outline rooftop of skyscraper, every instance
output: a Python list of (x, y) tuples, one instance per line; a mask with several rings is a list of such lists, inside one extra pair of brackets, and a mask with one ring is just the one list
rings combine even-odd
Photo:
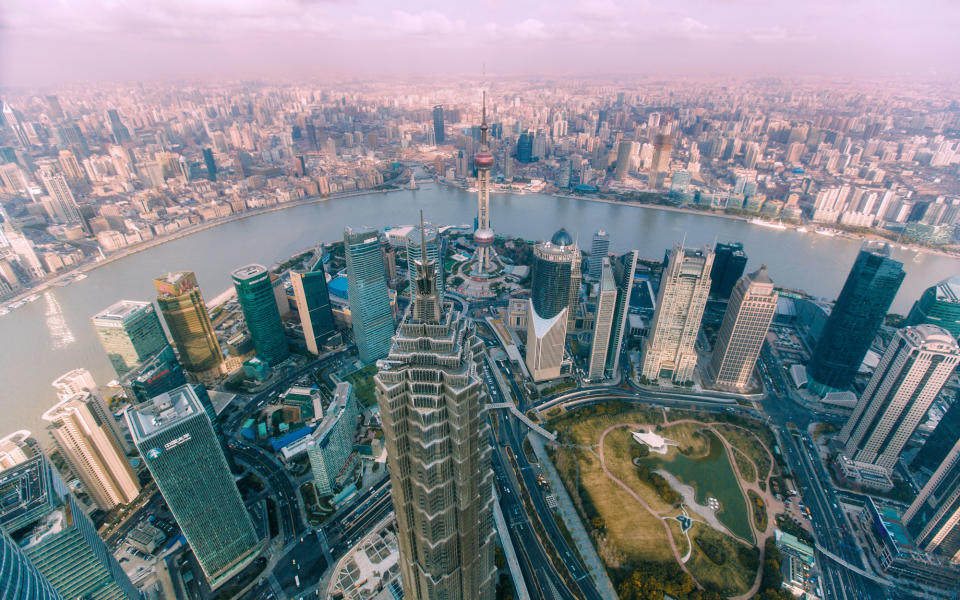
[(0, 523), (8, 530), (13, 531), (28, 525), (49, 507), (55, 505), (55, 493), (52, 486), (51, 473), (44, 457), (38, 456), (0, 473)]
[(249, 264), (251, 265), (246, 265), (237, 269), (232, 272), (232, 276), (236, 280), (246, 281), (262, 275), (267, 270), (264, 266), (257, 264)]
[(128, 300), (120, 300), (107, 308), (94, 315), (93, 319), (96, 321), (121, 321), (121, 322), (144, 307), (151, 304), (147, 302)]
[(201, 404), (194, 391), (190, 385), (185, 385), (170, 391), (159, 395), (148, 401), (135, 406), (128, 409), (131, 433), (135, 439), (142, 439), (169, 428), (181, 421), (203, 411)]

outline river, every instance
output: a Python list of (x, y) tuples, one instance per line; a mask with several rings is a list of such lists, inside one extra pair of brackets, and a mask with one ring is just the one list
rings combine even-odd
[[(115, 376), (90, 324), (90, 316), (119, 299), (151, 300), (155, 295), (151, 279), (167, 271), (194, 270), (207, 301), (229, 287), (231, 269), (255, 261), (269, 266), (317, 242), (340, 239), (345, 225), (371, 225), (379, 227), (415, 223), (420, 207), (428, 220), (443, 224), (470, 224), (476, 212), (476, 194), (430, 183), (418, 189), (337, 198), (238, 220), (151, 248), (90, 271), (87, 279), (62, 288), (55, 286), (36, 300), (0, 318), (0, 412), (3, 416), (0, 436), (20, 428), (30, 428), (42, 444), (48, 441), (39, 415), (56, 400), (50, 382), (73, 367), (87, 368), (103, 384)], [(765, 262), (775, 283), (832, 299), (838, 293), (859, 248), (857, 240), (764, 228), (738, 220), (537, 194), (495, 194), (491, 196), (492, 219), (496, 232), (543, 240), (564, 225), (586, 250), (596, 229), (604, 229), (610, 234), (612, 252), (638, 248), (642, 257), (660, 260), (666, 248), (684, 238), (689, 246), (732, 240), (742, 241), (749, 258), (748, 271)], [(905, 313), (923, 289), (960, 271), (960, 261), (945, 256), (894, 249), (894, 257), (904, 262), (907, 275), (891, 311)]]

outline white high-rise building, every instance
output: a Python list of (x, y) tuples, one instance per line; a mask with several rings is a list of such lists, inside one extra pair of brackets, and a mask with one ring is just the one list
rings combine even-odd
[(0, 472), (22, 463), (39, 454), (39, 448), (35, 440), (31, 437), (31, 432), (27, 430), (19, 430), (0, 439)]
[(754, 368), (777, 307), (778, 294), (763, 264), (759, 271), (741, 277), (733, 289), (723, 318), (709, 367), (709, 376), (717, 386), (742, 391), (748, 387)]
[(42, 170), (41, 175), (41, 180), (47, 190), (52, 202), (50, 203), (51, 217), (62, 223), (80, 222), (80, 214), (73, 194), (63, 175), (51, 170)]
[(74, 474), (79, 477), (90, 496), (102, 510), (108, 511), (118, 505), (131, 503), (139, 495), (140, 485), (113, 432), (100, 416), (100, 400), (89, 392), (84, 391), (65, 398), (42, 415), (43, 420), (49, 423), (48, 430)]
[(594, 234), (591, 247), (591, 251), (589, 259), (589, 274), (592, 279), (596, 280), (600, 278), (603, 264), (603, 259), (607, 257), (609, 251), (610, 241), (610, 236), (606, 231), (600, 230)]
[(643, 343), (641, 376), (650, 382), (666, 377), (678, 383), (692, 380), (697, 358), (695, 344), (710, 288), (710, 275), (715, 253), (707, 246), (697, 249), (684, 248), (681, 244), (675, 244), (668, 257), (668, 264), (664, 267), (657, 298), (657, 302), (650, 333)]
[(595, 323), (588, 372), (588, 378), (593, 381), (602, 379), (605, 372), (607, 357), (617, 301), (618, 290), (609, 258), (604, 258), (602, 266), (598, 292), (597, 297)]
[(893, 338), (854, 409), (853, 413), (840, 433), (839, 440), (845, 444), (843, 453), (846, 458), (859, 463), (868, 463), (892, 472), (902, 450), (960, 360), (960, 349), (956, 340), (944, 329), (936, 325), (923, 324), (900, 329)]

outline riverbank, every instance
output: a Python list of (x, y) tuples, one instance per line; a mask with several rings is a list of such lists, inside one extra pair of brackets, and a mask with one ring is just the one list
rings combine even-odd
[[(745, 222), (750, 223), (750, 219), (742, 215), (735, 215), (710, 211), (633, 201), (626, 201), (590, 196), (583, 196), (564, 194), (551, 194), (557, 198), (571, 199), (608, 204), (612, 205), (636, 207), (649, 209)], [(839, 237), (847, 239), (863, 241), (870, 240), (888, 242), (892, 247), (897, 246), (904, 250), (956, 259), (960, 257), (960, 252), (945, 251), (918, 245), (897, 243), (876, 234), (858, 234), (840, 230), (831, 230), (831, 237)], [(800, 227), (809, 228), (809, 231), (796, 231), (800, 233), (806, 233), (812, 235), (821, 235), (816, 233), (816, 229), (824, 226), (810, 223), (801, 225), (784, 224), (786, 229), (798, 230)], [(761, 218), (758, 214), (756, 218)]]
[(296, 201), (229, 215), (220, 219), (205, 221), (170, 234), (133, 245), (95, 261), (82, 263), (76, 267), (23, 290), (0, 304), (0, 309), (10, 309), (10, 306), (35, 294), (39, 294), (63, 281), (94, 270), (135, 254), (229, 223), (301, 206), (319, 203), (331, 200), (371, 194), (387, 194), (404, 190), (401, 188), (378, 190), (366, 190), (321, 196), (313, 196)]

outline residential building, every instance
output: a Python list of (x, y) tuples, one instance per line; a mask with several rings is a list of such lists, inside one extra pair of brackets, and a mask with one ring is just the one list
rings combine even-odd
[(351, 313), (352, 327), (360, 360), (364, 363), (370, 364), (385, 356), (389, 351), (395, 324), (388, 293), (379, 233), (376, 229), (364, 227), (356, 229), (347, 226), (344, 235), (344, 241), (348, 282), (348, 299)]
[(777, 307), (778, 294), (763, 264), (758, 271), (742, 277), (732, 291), (721, 325), (708, 369), (710, 380), (719, 387), (728, 387), (736, 391), (744, 391), (748, 389), (754, 368)]
[(714, 255), (707, 246), (697, 249), (684, 248), (681, 244), (676, 244), (669, 253), (667, 263), (662, 274), (650, 335), (643, 341), (641, 377), (651, 382), (665, 377), (677, 383), (691, 382), (697, 358), (695, 345), (710, 287), (710, 276)]
[(339, 486), (338, 482), (344, 480), (341, 476), (353, 452), (353, 443), (359, 412), (358, 404), (351, 383), (341, 381), (337, 386), (332, 400), (320, 424), (311, 435), (311, 439), (306, 446), (318, 494), (322, 496), (332, 495)]
[(889, 245), (866, 244), (860, 251), (832, 310), (807, 367), (812, 392), (822, 394), (834, 390), (846, 390), (852, 383), (874, 338), (882, 323), (905, 275), (902, 263), (891, 258)]
[(257, 537), (251, 518), (243, 503), (209, 414), (192, 386), (186, 385), (127, 409), (126, 416), (134, 442), (164, 499), (192, 550), (211, 587), (215, 588), (236, 574), (254, 558), (259, 549)]
[[(0, 488), (4, 493), (4, 501), (0, 507), (0, 530), (13, 541), (37, 572), (45, 578), (62, 599), (88, 598), (94, 600), (139, 600), (140, 595), (131, 583), (89, 519), (44, 455), (39, 455), (10, 469), (0, 472)], [(9, 583), (0, 577), (0, 588)]]
[(235, 270), (232, 274), (232, 279), (244, 317), (247, 329), (253, 341), (257, 357), (273, 366), (285, 360), (289, 355), (289, 349), (269, 273), (263, 265), (251, 264)]
[(92, 321), (101, 343), (119, 378), (138, 366), (149, 357), (161, 351), (168, 343), (152, 303), (126, 300), (121, 300), (93, 316)]
[(849, 459), (859, 463), (870, 463), (892, 472), (902, 450), (960, 360), (960, 349), (956, 340), (944, 329), (933, 325), (923, 324), (898, 330), (883, 356), (838, 438), (844, 445), (843, 454)]
[(223, 361), (222, 350), (213, 329), (196, 277), (192, 271), (170, 273), (165, 276), (154, 279), (154, 284), (158, 294), (157, 303), (178, 353), (180, 362), (186, 370), (195, 373), (201, 373), (218, 370)]
[(380, 361), (375, 382), (392, 485), (391, 492), (396, 515), (404, 596), (411, 600), (493, 600), (495, 577), (492, 470), (490, 465), (489, 426), (484, 414), (485, 386), (479, 375), (485, 349), (472, 323), (442, 299), (431, 260), (414, 262), (417, 275), (413, 300), (394, 337), (388, 356)]
[(36, 440), (31, 437), (31, 432), (27, 430), (19, 430), (1, 438), (0, 439), (0, 470), (4, 470), (25, 462), (36, 455), (40, 454), (40, 450)]
[(89, 391), (82, 391), (63, 399), (43, 414), (42, 419), (48, 423), (47, 428), (70, 469), (82, 482), (88, 494), (101, 509), (108, 511), (119, 505), (128, 504), (137, 498), (140, 490), (139, 482), (131, 467), (113, 430), (103, 420), (104, 408), (100, 397)]

